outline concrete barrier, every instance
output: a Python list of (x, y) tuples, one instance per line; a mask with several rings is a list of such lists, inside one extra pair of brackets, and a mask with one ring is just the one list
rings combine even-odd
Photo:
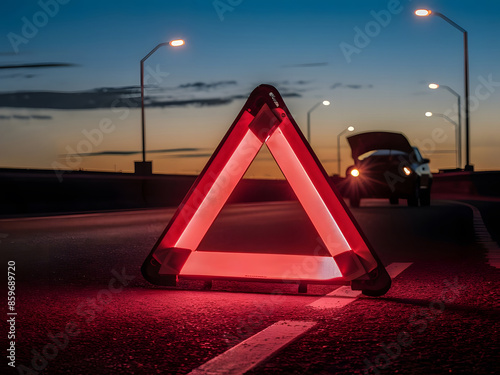
[(488, 197), (500, 197), (500, 172), (494, 171), (485, 171), (483, 172), (455, 172), (435, 174), (434, 177), (434, 181), (432, 190), (433, 194), (446, 195), (461, 195), (473, 197), (475, 196)]
[[(64, 174), (61, 182), (52, 170), (0, 169), (0, 215), (4, 216), (80, 212), (161, 207), (177, 207), (196, 179), (196, 176), (173, 175), (162, 175), (140, 176), (134, 174), (120, 173), (69, 171)], [(433, 194), (466, 196), (472, 198), (476, 196), (489, 196), (500, 197), (500, 172), (456, 172), (434, 174)], [(295, 199), (295, 195), (285, 180), (252, 180), (241, 181), (229, 199), (229, 203), (290, 200)], [(344, 193), (340, 177), (332, 177), (332, 181)]]
[[(64, 174), (61, 182), (52, 170), (45, 170), (0, 169), (0, 215), (4, 216), (96, 211), (122, 209), (131, 209), (161, 207), (174, 207), (178, 206), (198, 176), (174, 175), (161, 175), (139, 176), (134, 174), (120, 173), (69, 171)], [(294, 198), (294, 193), (286, 182), (281, 180), (242, 180), (238, 185), (229, 199), (229, 203), (246, 202), (290, 200)]]

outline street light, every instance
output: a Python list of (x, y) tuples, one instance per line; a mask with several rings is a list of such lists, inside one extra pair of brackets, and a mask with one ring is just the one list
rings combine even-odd
[(151, 174), (152, 170), (152, 162), (146, 162), (145, 130), (145, 115), (144, 92), (144, 63), (153, 53), (157, 51), (160, 47), (169, 45), (173, 47), (178, 47), (184, 45), (185, 41), (181, 39), (176, 39), (169, 42), (164, 42), (159, 44), (148, 53), (140, 62), (140, 73), (141, 95), (141, 114), (142, 136), (142, 163), (136, 161), (136, 173), (138, 172), (142, 174)]
[(448, 86), (444, 85), (440, 85), (436, 83), (431, 83), (428, 87), (432, 89), (444, 88), (455, 96), (456, 96), (458, 104), (458, 115), (457, 146), (458, 144), (457, 150), (457, 154), (458, 168), (461, 168), (462, 160), (462, 140), (461, 136), (462, 132), (461, 109), (461, 98), (459, 94)]
[(176, 39), (178, 40), (173, 40), (169, 42), (169, 46), (170, 45), (174, 47), (176, 47), (181, 46), (185, 44), (185, 41), (181, 39)]
[(324, 101), (316, 103), (307, 113), (307, 140), (310, 144), (311, 143), (310, 136), (310, 116), (312, 111), (322, 104), (325, 106), (329, 106), (331, 104), (330, 101), (326, 100), (324, 100)]
[(340, 177), (341, 167), (341, 162), (340, 143), (340, 137), (347, 131), (351, 132), (354, 131), (354, 127), (353, 126), (349, 126), (340, 133), (338, 134), (337, 139), (337, 154), (338, 170), (338, 174)]
[(465, 170), (473, 171), (473, 167), (470, 163), (470, 135), (469, 108), (469, 69), (468, 46), (468, 32), (463, 28), (447, 17), (442, 14), (438, 12), (433, 12), (427, 9), (419, 9), (415, 11), (416, 16), (425, 17), (431, 15), (435, 15), (441, 18), (457, 29), (463, 33), (464, 53), (464, 74), (465, 108), (465, 128), (466, 142), (466, 161)]
[(417, 16), (421, 16), (421, 17), (430, 15), (432, 12), (432, 11), (425, 9), (419, 9), (415, 11), (415, 13)]
[(430, 117), (434, 116), (443, 118), (447, 121), (451, 123), (455, 128), (455, 149), (457, 168), (460, 168), (459, 153), (458, 154), (459, 144), (458, 142), (459, 138), (459, 126), (456, 122), (446, 115), (438, 113), (429, 112), (425, 112), (425, 116)]

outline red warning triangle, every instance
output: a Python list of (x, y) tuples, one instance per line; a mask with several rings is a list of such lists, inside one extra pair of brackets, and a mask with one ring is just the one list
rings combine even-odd
[[(326, 173), (292, 117), (278, 91), (271, 85), (260, 85), (251, 94), (241, 111), (179, 207), (142, 266), (142, 273), (147, 280), (157, 285), (176, 285), (177, 278), (260, 280), (326, 284), (351, 281), (352, 289), (361, 289), (367, 295), (382, 295), (389, 289), (391, 280), (377, 256), (366, 240), (337, 190), (330, 182)], [(315, 256), (276, 254), (195, 251), (233, 191), (264, 144), (267, 146), (328, 250), (330, 256)], [(297, 264), (312, 260), (315, 266), (296, 268)]]

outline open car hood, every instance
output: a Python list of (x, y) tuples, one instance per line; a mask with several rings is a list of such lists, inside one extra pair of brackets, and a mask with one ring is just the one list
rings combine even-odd
[(354, 160), (357, 160), (359, 156), (367, 152), (377, 150), (396, 150), (410, 153), (414, 150), (405, 136), (401, 133), (387, 132), (366, 132), (347, 137), (347, 139), (352, 151), (352, 156)]

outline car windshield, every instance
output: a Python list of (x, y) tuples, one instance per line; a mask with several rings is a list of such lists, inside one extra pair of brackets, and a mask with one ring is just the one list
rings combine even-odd
[(415, 158), (417, 162), (421, 162), (423, 161), (423, 157), (422, 157), (418, 148), (417, 147), (413, 147), (413, 151), (415, 156)]
[(370, 157), (385, 156), (407, 155), (407, 153), (402, 151), (396, 150), (385, 149), (383, 150), (373, 150), (365, 153), (359, 156), (359, 160), (363, 160)]

